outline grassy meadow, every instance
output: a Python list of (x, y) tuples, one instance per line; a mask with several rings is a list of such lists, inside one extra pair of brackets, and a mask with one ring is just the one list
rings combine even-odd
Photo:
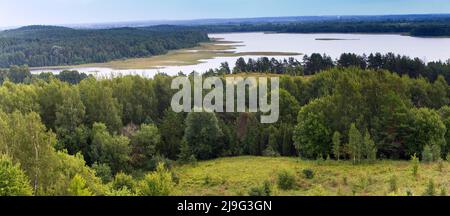
[[(379, 196), (404, 196), (408, 195), (421, 196), (429, 189), (430, 180), (433, 181), (436, 195), (443, 193), (449, 194), (450, 182), (449, 163), (444, 161), (440, 163), (419, 164), (418, 176), (413, 176), (413, 164), (408, 161), (380, 161), (373, 163), (367, 163), (355, 165), (347, 161), (305, 161), (298, 158), (274, 157), (258, 157), (244, 156), (246, 157), (224, 158), (199, 163), (195, 165), (187, 165), (174, 168), (179, 180), (175, 195), (190, 195), (199, 196), (222, 195), (228, 196), (239, 195), (248, 195), (251, 188), (261, 186), (266, 179), (271, 182), (272, 195), (279, 196), (341, 196)], [(282, 190), (277, 186), (278, 174), (284, 171), (290, 173), (295, 179), (293, 190)], [(314, 171), (314, 177), (308, 179), (302, 171), (306, 169)]]

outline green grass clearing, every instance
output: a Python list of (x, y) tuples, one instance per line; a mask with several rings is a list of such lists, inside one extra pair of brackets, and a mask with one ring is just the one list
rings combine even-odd
[[(266, 179), (273, 183), (273, 195), (302, 196), (333, 196), (340, 195), (349, 196), (356, 195), (360, 196), (393, 195), (406, 196), (408, 191), (416, 196), (421, 195), (426, 191), (430, 179), (434, 180), (437, 196), (443, 188), (449, 194), (450, 185), (449, 162), (443, 162), (444, 168), (440, 171), (437, 163), (429, 164), (421, 164), (417, 178), (412, 175), (412, 164), (407, 161), (381, 161), (371, 164), (354, 165), (346, 161), (325, 161), (320, 163), (316, 161), (304, 161), (297, 158), (284, 158), (257, 157), (245, 156), (247, 157), (223, 158), (199, 163), (195, 165), (185, 165), (174, 169), (180, 180), (176, 188), (175, 195), (192, 195), (196, 196), (221, 195), (229, 196), (238, 195), (248, 195), (249, 190), (253, 187), (262, 185)], [(278, 189), (276, 185), (278, 173), (284, 170), (295, 176), (295, 188), (287, 191)], [(314, 170), (314, 178), (308, 180), (303, 173), (304, 168)], [(396, 191), (391, 190), (396, 187)]]

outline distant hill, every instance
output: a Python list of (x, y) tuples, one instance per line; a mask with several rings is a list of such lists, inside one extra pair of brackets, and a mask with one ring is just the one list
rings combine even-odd
[(70, 65), (78, 64), (104, 62), (122, 58), (145, 57), (163, 54), (171, 50), (191, 47), (195, 46), (200, 42), (208, 41), (209, 39), (206, 33), (198, 29), (192, 29), (184, 27), (169, 26), (148, 28), (134, 28), (128, 27), (109, 29), (75, 29), (66, 27), (52, 26), (27, 26), (16, 29), (0, 31), (0, 68), (8, 67), (12, 65), (27, 65), (32, 67)]
[[(150, 20), (122, 22), (93, 23), (75, 24), (67, 24), (62, 26), (78, 29), (102, 29), (128, 27), (144, 27), (164, 25), (191, 26), (214, 25), (249, 24), (275, 23), (280, 24), (300, 22), (310, 22), (333, 21), (398, 21), (396, 22), (405, 21), (409, 22), (438, 21), (450, 21), (450, 14), (407, 14), (405, 15), (348, 15), (340, 16), (342, 15), (326, 16), (297, 16), (275, 17), (238, 18), (222, 18), (202, 19), (180, 20)], [(18, 27), (0, 27), (0, 31), (10, 29), (16, 28)]]
[(102, 23), (84, 24), (66, 25), (67, 27), (78, 28), (89, 28), (87, 29), (106, 28), (131, 27), (142, 27), (162, 25), (181, 25), (188, 26), (211, 25), (249, 24), (274, 23), (278, 23), (309, 22), (332, 21), (409, 21), (407, 22), (445, 20), (450, 21), (450, 14), (412, 14), (408, 15), (383, 15), (351, 16), (298, 16), (276, 17), (243, 18), (229, 18), (205, 19), (183, 20), (161, 20), (145, 21), (123, 22)]
[(205, 31), (218, 33), (223, 32), (260, 32), (297, 33), (387, 33), (404, 34), (421, 37), (450, 36), (450, 14), (431, 14), (429, 15), (400, 15), (378, 16), (331, 16), (315, 17), (267, 18), (258, 18), (240, 21), (235, 20), (226, 24), (199, 25), (196, 27)]
[(285, 33), (387, 33), (408, 34), (412, 36), (422, 36), (427, 37), (432, 36), (450, 36), (450, 14), (413, 14), (409, 15), (391, 15), (369, 16), (303, 16), (281, 17), (240, 18), (230, 19), (209, 19), (174, 21), (147, 21), (118, 23), (83, 25), (75, 26), (77, 28), (91, 28), (130, 27), (152, 27), (156, 25), (173, 25), (190, 27), (194, 27), (202, 31), (206, 31), (211, 33), (230, 32), (243, 32), (266, 31)]

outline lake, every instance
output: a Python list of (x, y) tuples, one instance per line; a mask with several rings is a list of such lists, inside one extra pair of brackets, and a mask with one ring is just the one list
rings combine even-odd
[[(312, 53), (325, 53), (333, 58), (337, 58), (343, 53), (369, 54), (379, 52), (384, 54), (391, 52), (397, 54), (413, 57), (417, 57), (426, 62), (433, 61), (447, 61), (450, 57), (450, 38), (422, 38), (389, 34), (289, 34), (267, 33), (255, 32), (257, 33), (239, 33), (209, 34), (210, 38), (217, 38), (226, 41), (232, 41), (239, 42), (237, 48), (231, 51), (240, 52), (287, 52), (300, 53), (309, 55)], [(230, 67), (234, 67), (234, 63), (240, 57), (217, 57), (215, 58), (202, 60), (202, 63), (195, 65), (162, 67), (158, 69), (136, 69), (118, 70), (107, 68), (79, 68), (75, 67), (71, 69), (86, 73), (95, 74), (99, 77), (107, 77), (133, 74), (147, 77), (151, 77), (159, 72), (175, 75), (180, 71), (186, 74), (193, 71), (204, 72), (210, 69), (218, 68), (222, 62), (228, 62)], [(62, 70), (55, 69), (51, 70), (32, 70), (33, 74), (44, 72), (58, 73)], [(291, 57), (302, 59), (301, 55), (297, 56), (270, 56), (279, 59)], [(262, 56), (245, 56), (246, 59), (251, 58), (257, 58)]]

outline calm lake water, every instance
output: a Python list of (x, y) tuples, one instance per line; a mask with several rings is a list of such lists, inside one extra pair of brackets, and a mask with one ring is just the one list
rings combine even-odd
[[(377, 52), (384, 53), (392, 52), (396, 54), (405, 55), (412, 57), (417, 57), (426, 62), (433, 61), (445, 61), (450, 59), (450, 38), (421, 38), (397, 35), (373, 34), (294, 34), (238, 33), (228, 33), (226, 34), (210, 34), (210, 38), (219, 38), (226, 41), (236, 41), (240, 42), (238, 47), (232, 51), (241, 52), (293, 52), (306, 54), (317, 53), (324, 53), (334, 58), (338, 58), (343, 53), (369, 54)], [(158, 69), (140, 69), (116, 70), (108, 68), (72, 68), (81, 72), (96, 74), (99, 77), (107, 77), (132, 74), (150, 77), (159, 72), (163, 72), (172, 75), (174, 75), (181, 71), (186, 74), (193, 71), (204, 72), (210, 69), (218, 68), (222, 62), (228, 62), (230, 67), (234, 67), (234, 63), (240, 57), (216, 57), (218, 58), (203, 60), (201, 64), (186, 66), (175, 66), (165, 67)], [(51, 72), (58, 73), (62, 70), (32, 70), (32, 73)], [(288, 58), (289, 56), (273, 56), (278, 59)], [(262, 56), (245, 56), (246, 59), (251, 58), (257, 58)], [(302, 56), (291, 56), (301, 60)]]

